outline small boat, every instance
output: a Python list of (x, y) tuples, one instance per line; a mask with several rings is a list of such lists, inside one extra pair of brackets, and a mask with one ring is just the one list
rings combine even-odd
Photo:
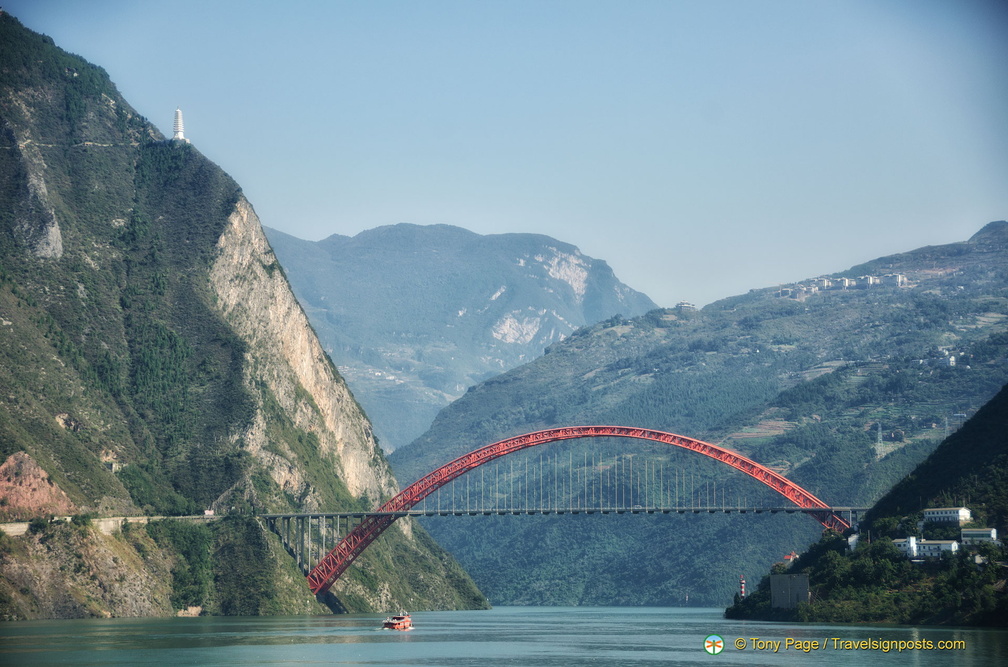
[(400, 615), (396, 615), (386, 618), (383, 623), (383, 629), (404, 630), (410, 630), (412, 626), (410, 614), (404, 613)]

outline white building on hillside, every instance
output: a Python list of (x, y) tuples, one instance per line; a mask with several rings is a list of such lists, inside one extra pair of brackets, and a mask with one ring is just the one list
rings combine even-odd
[(956, 553), (959, 549), (959, 543), (954, 540), (932, 540), (918, 539), (913, 536), (900, 539), (894, 539), (893, 542), (899, 551), (912, 560), (928, 558), (939, 558), (943, 552)]
[(967, 545), (985, 543), (997, 543), (997, 533), (996, 528), (963, 528), (961, 531), (961, 541), (963, 545)]
[(906, 285), (907, 281), (906, 276), (902, 274), (887, 274), (882, 277), (882, 283), (886, 285), (891, 285), (899, 287)]
[(967, 523), (971, 520), (971, 512), (968, 508), (962, 507), (956, 508), (932, 508), (923, 510), (923, 522), (935, 522), (956, 523), (960, 525)]
[(954, 540), (926, 540), (922, 539), (917, 541), (917, 554), (919, 558), (939, 558), (943, 552), (956, 553), (959, 548), (959, 543)]
[(917, 541), (915, 536), (910, 536), (910, 537), (899, 539), (894, 539), (893, 542), (897, 549), (906, 556), (911, 559), (917, 558)]

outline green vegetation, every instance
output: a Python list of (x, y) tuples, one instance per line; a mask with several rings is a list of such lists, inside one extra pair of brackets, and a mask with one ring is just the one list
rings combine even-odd
[(890, 537), (905, 537), (908, 533), (893, 532), (889, 526), (916, 522), (925, 507), (969, 506), (973, 520), (983, 526), (997, 527), (1000, 535), (1008, 535), (1008, 387), (1006, 387), (968, 422), (879, 500), (872, 508), (865, 520), (867, 530), (885, 531)]
[(1005, 625), (1008, 621), (1008, 592), (1004, 591), (1008, 552), (1003, 546), (988, 544), (961, 547), (958, 553), (914, 564), (896, 549), (891, 539), (911, 536), (928, 539), (960, 539), (960, 527), (925, 524), (918, 529), (922, 508), (967, 505), (973, 513), (971, 527), (994, 527), (1002, 537), (1008, 525), (1008, 386), (874, 505), (861, 525), (861, 538), (855, 550), (848, 550), (847, 540), (831, 532), (807, 550), (790, 570), (778, 564), (771, 573), (808, 573), (812, 600), (792, 610), (771, 608), (769, 578), (764, 578), (754, 594), (726, 609), (726, 617), (819, 622), (882, 622), (912, 624)]
[[(565, 424), (613, 423), (667, 430), (723, 445), (778, 470), (826, 502), (868, 507), (1008, 382), (1008, 276), (992, 267), (1003, 266), (1008, 223), (992, 223), (970, 241), (879, 260), (873, 271), (908, 275), (910, 286), (817, 292), (801, 301), (775, 296), (776, 290), (760, 290), (712, 304), (697, 312), (657, 310), (635, 319), (615, 318), (581, 330), (549, 348), (543, 358), (477, 385), (441, 413), (428, 433), (390, 456), (400, 481), (410, 481), (465, 452), (510, 435)], [(766, 524), (746, 517), (714, 515), (690, 523), (661, 519), (601, 523), (597, 528), (574, 522), (509, 518), (491, 532), (495, 539), (473, 540), (465, 521), (426, 521), (434, 537), (456, 555), (495, 604), (611, 604), (616, 598), (627, 604), (681, 604), (685, 599), (715, 606), (732, 598), (739, 574), (762, 573), (785, 554), (808, 543), (820, 532), (809, 518), (772, 517)], [(644, 451), (639, 442), (612, 443), (610, 456), (636, 456), (681, 469), (702, 490), (717, 485), (719, 497), (769, 505), (788, 504), (778, 496), (723, 466), (688, 454)], [(619, 577), (620, 563), (630, 562), (649, 576), (626, 576), (625, 585), (606, 592), (590, 587), (600, 571), (573, 572), (561, 592), (552, 586), (568, 569), (568, 552), (539, 549), (548, 538), (565, 545), (589, 542), (605, 577)], [(598, 445), (558, 443), (547, 448), (562, 460)], [(494, 553), (507, 545), (510, 557), (499, 561)]]
[(754, 592), (743, 601), (737, 600), (725, 613), (726, 618), (833, 623), (874, 623), (980, 625), (1004, 625), (1008, 616), (1008, 597), (1003, 590), (1004, 564), (1008, 556), (1004, 548), (984, 544), (944, 558), (913, 564), (887, 538), (860, 544), (852, 551), (847, 551), (847, 541), (832, 532), (808, 549), (791, 570), (782, 565), (773, 567), (772, 574), (808, 573), (812, 599), (808, 604), (800, 603), (796, 609), (775, 609), (771, 607), (769, 576), (765, 577)]
[[(346, 464), (333, 441), (322, 444), (321, 410), (303, 388), (295, 387), (297, 406), (272, 396), (265, 380), (290, 371), (282, 362), (274, 368), (227, 322), (211, 283), (211, 269), (222, 255), (218, 244), (242, 195), (237, 183), (188, 143), (169, 141), (129, 107), (102, 70), (56, 48), (50, 39), (25, 30), (10, 14), (0, 13), (0, 364), (0, 462), (18, 451), (26, 452), (84, 515), (185, 515), (213, 507), (229, 517), (205, 529), (171, 524), (152, 526), (150, 536), (127, 528), (120, 561), (133, 569), (132, 576), (160, 581), (166, 552), (174, 556), (172, 605), (203, 606), (208, 613), (316, 613), (322, 611), (276, 538), (250, 517), (260, 510), (363, 509), (377, 499), (353, 497), (339, 474)], [(396, 599), (415, 598), (415, 608), (437, 605), (434, 600), (480, 598), (470, 582), (464, 590), (441, 592), (452, 567), (427, 568), (424, 595), (409, 587), (396, 567), (377, 564), (399, 546), (394, 539), (375, 547), (368, 573), (377, 582), (396, 577)], [(421, 537), (408, 542), (415, 562), (449, 557)], [(371, 611), (380, 599), (373, 589), (362, 589), (354, 610)], [(51, 606), (46, 613), (100, 614), (102, 601), (82, 608)], [(262, 260), (264, 271), (278, 279), (277, 262)], [(249, 442), (258, 423), (265, 424), (265, 439)], [(42, 537), (54, 531), (43, 521), (34, 527)], [(64, 544), (69, 551), (84, 548), (84, 538)], [(91, 596), (101, 596), (91, 582), (81, 582)], [(167, 603), (159, 602), (142, 613), (159, 613)], [(351, 404), (348, 419), (364, 421)], [(379, 454), (366, 465), (386, 466)], [(0, 506), (0, 516), (12, 514), (11, 507)], [(276, 480), (284, 476), (292, 482), (283, 488)]]
[(36, 517), (29, 522), (28, 531), (33, 534), (37, 534), (45, 532), (49, 527), (49, 522), (46, 518)]
[[(205, 507), (244, 476), (248, 462), (228, 435), (250, 420), (256, 407), (243, 382), (243, 346), (215, 312), (205, 275), (218, 237), (240, 191), (234, 182), (187, 144), (159, 141), (155, 130), (134, 114), (100, 69), (53, 47), (50, 40), (25, 30), (6, 13), (0, 19), (3, 47), (3, 114), (13, 134), (5, 135), (0, 167), (5, 186), (0, 192), (0, 306), (10, 324), (1, 351), (0, 386), (10, 401), (0, 422), (4, 455), (23, 449), (33, 456), (76, 503), (92, 507), (101, 499), (127, 498), (155, 513), (178, 514)], [(63, 255), (50, 260), (31, 256), (32, 235), (23, 216), (40, 208), (51, 207), (62, 236)], [(30, 91), (56, 104), (37, 104), (29, 113), (10, 101)], [(123, 465), (118, 477), (98, 459), (103, 449)], [(46, 195), (32, 194), (32, 180), (46, 182)], [(62, 413), (62, 429), (52, 418)]]
[(219, 598), (220, 612), (226, 615), (266, 615), (279, 613), (281, 609), (276, 603), (277, 592), (274, 579), (267, 567), (269, 563), (266, 536), (256, 521), (248, 517), (231, 517), (220, 523), (214, 549), (214, 561), (216, 565), (214, 579)]
[[(147, 531), (158, 546), (167, 550), (173, 556), (171, 602), (175, 610), (201, 606), (203, 614), (244, 615), (272, 615), (292, 612), (318, 613), (325, 609), (307, 595), (305, 580), (287, 554), (283, 552), (275, 535), (264, 530), (258, 521), (249, 516), (232, 516), (203, 525), (171, 519), (149, 523)], [(486, 601), (457, 563), (420, 529), (414, 526), (416, 541), (407, 540), (397, 529), (390, 530), (380, 542), (367, 551), (345, 578), (354, 585), (363, 585), (365, 592), (385, 585), (396, 599), (409, 600), (411, 610), (457, 608), (485, 608)], [(340, 611), (368, 611), (372, 605), (365, 595), (349, 591), (325, 602)]]
[(164, 520), (148, 524), (147, 531), (159, 546), (171, 548), (176, 555), (176, 562), (172, 570), (173, 578), (171, 600), (174, 608), (183, 609), (192, 606), (210, 606), (214, 590), (212, 549), (214, 538), (212, 529), (207, 525), (178, 521)]
[[(11, 324), (1, 350), (0, 386), (13, 402), (0, 418), (4, 455), (24, 449), (43, 465), (74, 502), (91, 507), (102, 498), (126, 498), (152, 513), (185, 514), (204, 508), (247, 476), (250, 460), (231, 436), (251, 421), (257, 407), (244, 382), (246, 348), (215, 311), (206, 275), (225, 221), (241, 194), (237, 184), (188, 144), (165, 141), (123, 101), (102, 70), (53, 47), (50, 39), (26, 31), (6, 13), (0, 19), (3, 48), (3, 114), (13, 131), (0, 154), (0, 173), (6, 186), (0, 192), (0, 307)], [(47, 183), (45, 206), (51, 206), (63, 238), (63, 256), (48, 260), (31, 257), (21, 215), (38, 200), (24, 183), (33, 178)], [(28, 114), (9, 101), (30, 91), (57, 104), (39, 104)], [(116, 476), (98, 460), (103, 449), (122, 466)], [(66, 414), (73, 428), (61, 428), (40, 416)], [(15, 141), (33, 146), (21, 152)]]
[(180, 494), (166, 482), (163, 474), (156, 471), (152, 472), (148, 471), (148, 466), (141, 464), (126, 466), (119, 472), (118, 477), (130, 494), (133, 501), (147, 513), (157, 515), (184, 515), (193, 513), (198, 509), (194, 503)]

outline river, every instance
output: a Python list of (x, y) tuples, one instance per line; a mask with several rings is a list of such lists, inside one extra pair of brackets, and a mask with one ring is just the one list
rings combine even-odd
[(0, 665), (274, 665), (490, 666), (667, 665), (804, 665), (814, 658), (817, 665), (1008, 665), (1008, 630), (930, 627), (799, 625), (724, 620), (719, 609), (671, 608), (508, 608), (481, 611), (413, 613), (414, 630), (403, 632), (380, 629), (381, 615), (294, 617), (131, 619), (12, 622), (0, 624)]

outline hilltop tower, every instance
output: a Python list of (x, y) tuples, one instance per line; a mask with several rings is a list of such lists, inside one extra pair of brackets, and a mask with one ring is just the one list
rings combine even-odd
[(184, 142), (189, 143), (187, 139), (184, 136), (184, 127), (182, 113), (180, 108), (177, 108), (175, 112), (174, 121), (174, 133), (173, 140), (183, 141)]

